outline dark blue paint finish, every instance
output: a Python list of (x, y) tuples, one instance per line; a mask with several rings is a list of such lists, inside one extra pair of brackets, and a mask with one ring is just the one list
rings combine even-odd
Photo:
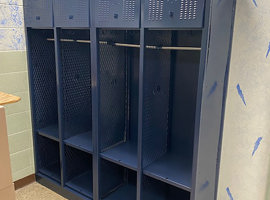
[(92, 15), (94, 19), (94, 27), (105, 28), (139, 28), (140, 24), (140, 0), (95, 0), (97, 1), (93, 1), (95, 5), (94, 13)]
[(24, 9), (25, 23), (26, 27), (41, 28), (52, 28), (53, 26), (53, 0), (24, 0)]
[(144, 14), (142, 23), (144, 27), (151, 28), (203, 28), (204, 14), (205, 0), (196, 1), (196, 5), (193, 1), (173, 0), (169, 0), (162, 2), (158, 0), (144, 0), (144, 11), (143, 9)]
[(221, 5), (220, 4), (222, 1), (223, 0), (218, 0), (218, 1), (217, 5)]
[(239, 84), (237, 84), (237, 87), (236, 87), (239, 95), (246, 107), (246, 102), (244, 96), (244, 95)]
[(209, 98), (216, 90), (216, 89), (218, 85), (217, 81), (215, 81), (211, 88), (209, 93), (207, 97)]
[(228, 186), (226, 189), (228, 195), (230, 199), (230, 200), (234, 200), (234, 199)]
[(68, 28), (68, 27), (72, 28), (77, 28), (90, 27), (90, 1), (88, 0), (53, 0), (54, 18), (54, 25), (57, 27), (63, 27)]
[[(125, 175), (129, 175), (124, 177), (124, 181), (130, 182), (131, 181), (134, 194), (132, 196), (133, 199), (135, 197), (135, 182), (137, 180), (137, 200), (140, 200), (144, 198), (140, 198), (144, 188), (142, 187), (144, 169), (145, 163), (142, 162), (148, 156), (148, 159), (150, 155), (150, 160), (157, 159), (149, 154), (149, 155), (146, 155), (143, 147), (142, 141), (146, 141), (147, 140), (145, 133), (143, 130), (149, 127), (155, 137), (160, 130), (155, 131), (156, 128), (156, 124), (166, 127), (171, 121), (174, 121), (173, 125), (170, 125), (175, 127), (168, 131), (170, 133), (167, 135), (167, 129), (164, 129), (164, 136), (168, 137), (170, 141), (164, 141), (164, 144), (166, 144), (166, 149), (169, 152), (165, 155), (165, 158), (168, 154), (176, 157), (168, 161), (183, 161), (184, 158), (173, 155), (175, 153), (178, 155), (178, 150), (183, 156), (186, 156), (187, 163), (191, 163), (193, 146), (196, 146), (196, 138), (193, 145), (194, 116), (191, 115), (195, 114), (195, 106), (199, 112), (197, 112), (198, 117), (203, 109), (202, 115), (212, 119), (210, 115), (205, 113), (204, 107), (201, 109), (201, 102), (200, 96), (209, 97), (215, 93), (215, 98), (213, 98), (215, 107), (220, 107), (220, 104), (218, 102), (222, 102), (217, 98), (226, 86), (223, 85), (222, 78), (211, 75), (212, 78), (203, 78), (204, 69), (216, 72), (215, 74), (219, 74), (220, 69), (222, 71), (224, 62), (223, 61), (226, 60), (229, 50), (226, 45), (230, 42), (225, 37), (229, 35), (230, 30), (227, 30), (227, 28), (221, 28), (218, 34), (215, 32), (219, 28), (215, 27), (216, 23), (221, 21), (222, 27), (229, 27), (227, 25), (228, 18), (217, 19), (209, 19), (209, 9), (207, 9), (207, 14), (204, 14), (204, 6), (201, 8), (202, 2), (205, 2), (206, 7), (210, 8), (210, 4), (219, 4), (222, 0), (210, 0), (201, 1), (198, 4), (201, 10), (198, 18), (199, 24), (195, 25), (187, 22), (180, 23), (181, 25), (173, 23), (169, 24), (166, 22), (163, 24), (149, 22), (152, 23), (153, 27), (158, 27), (162, 29), (168, 26), (171, 27), (172, 25), (180, 29), (189, 27), (189, 28), (202, 28), (206, 21), (205, 29), (203, 29), (203, 44), (200, 44), (202, 47), (200, 68), (199, 70), (194, 69), (194, 67), (199, 66), (200, 53), (177, 51), (178, 53), (172, 53), (176, 51), (158, 50), (150, 50), (154, 52), (149, 53), (149, 49), (140, 48), (140, 52), (138, 51), (139, 49), (132, 49), (108, 45), (109, 47), (105, 47), (112, 51), (108, 53), (109, 55), (102, 55), (105, 51), (101, 52), (101, 56), (100, 55), (99, 46), (103, 46), (99, 44), (99, 29), (91, 28), (91, 52), (88, 52), (88, 50), (80, 52), (82, 57), (85, 58), (85, 54), (91, 55), (91, 62), (92, 66), (90, 66), (92, 79), (84, 82), (91, 82), (93, 95), (92, 94), (93, 110), (86, 108), (87, 111), (92, 112), (92, 116), (93, 116), (92, 133), (93, 134), (93, 164), (86, 164), (88, 169), (93, 169), (93, 198), (94, 200), (102, 199), (101, 190), (104, 190), (103, 188), (112, 184), (112, 181), (116, 181), (117, 179), (113, 178), (116, 175), (122, 179), (123, 172), (121, 175), (116, 173), (110, 173), (110, 180), (102, 182), (100, 177), (104, 176), (104, 173), (106, 170), (101, 170), (100, 163), (102, 159), (100, 157), (103, 130), (102, 121), (105, 114), (109, 114), (101, 111), (103, 111), (103, 105), (101, 100), (105, 101), (109, 100), (108, 95), (106, 99), (101, 97), (104, 93), (102, 93), (101, 88), (103, 86), (104, 82), (101, 81), (108, 81), (104, 77), (99, 77), (109, 71), (102, 71), (104, 63), (100, 64), (100, 58), (104, 59), (101, 62), (115, 62), (117, 66), (123, 63), (115, 58), (121, 58), (124, 57), (125, 67), (130, 66), (125, 63), (130, 62), (131, 66), (130, 73), (137, 76), (128, 75), (129, 73), (124, 74), (130, 76), (127, 79), (131, 79), (131, 83), (124, 85), (130, 87), (131, 92), (130, 99), (127, 99), (127, 107), (130, 109), (131, 114), (129, 112), (125, 112), (125, 115), (129, 114), (131, 116), (124, 122), (129, 124), (125, 130), (118, 134), (123, 134), (124, 131), (129, 133), (125, 139), (136, 140), (135, 144), (135, 148), (132, 148), (132, 150), (136, 150), (136, 146), (138, 142), (138, 152), (136, 157), (138, 160), (135, 161), (133, 169), (137, 172), (137, 179), (136, 179), (136, 173), (129, 170), (129, 173), (127, 173), (127, 166), (123, 167)], [(57, 192), (61, 193), (61, 190), (67, 190), (64, 186), (67, 186), (66, 182), (67, 182), (68, 166), (65, 160), (70, 156), (69, 153), (76, 152), (73, 150), (67, 152), (65, 155), (65, 149), (68, 149), (63, 140), (66, 139), (64, 136), (70, 134), (64, 130), (65, 127), (69, 122), (68, 120), (66, 121), (63, 113), (66, 100), (63, 99), (63, 83), (62, 79), (65, 68), (69, 67), (69, 63), (66, 63), (61, 62), (61, 59), (63, 52), (60, 51), (60, 47), (62, 46), (62, 50), (71, 52), (68, 45), (72, 45), (76, 53), (79, 47), (77, 47), (77, 44), (66, 43), (66, 48), (63, 47), (59, 39), (61, 38), (61, 29), (55, 28), (55, 34), (54, 36), (56, 41), (55, 44), (56, 62), (57, 62), (57, 98), (54, 98), (58, 100), (60, 163), (56, 163), (61, 165), (61, 183), (62, 187), (59, 186)], [(129, 27), (140, 27), (140, 21), (138, 23), (137, 10), (139, 12), (137, 7), (140, 4), (139, 1), (127, 0), (125, 1), (124, 10), (125, 12), (119, 7), (119, 0), (112, 1), (103, 0), (98, 2), (100, 2), (101, 8), (98, 9), (94, 9), (91, 7), (91, 15), (93, 16), (90, 18), (92, 20), (92, 24), (96, 24), (98, 27), (121, 27), (125, 29)], [(208, 152), (205, 153), (211, 154), (204, 162), (206, 163), (211, 163), (205, 167), (202, 165), (197, 157), (207, 157), (197, 153), (206, 151), (203, 148), (196, 152), (197, 149), (194, 149), (194, 173), (198, 165), (198, 175), (193, 176), (193, 183), (191, 188), (191, 199), (213, 199), (213, 192), (209, 195), (208, 192), (199, 193), (199, 190), (214, 191), (215, 184), (214, 183), (213, 177), (216, 177), (214, 166), (217, 166), (216, 155), (214, 160), (211, 153)], [(151, 173), (155, 179), (157, 179), (173, 189), (169, 191), (172, 193), (168, 196), (168, 200), (174, 199), (174, 190), (177, 189), (177, 191), (184, 192), (179, 188), (179, 182), (174, 182), (175, 179), (167, 175), (172, 175), (176, 174), (178, 163), (175, 164), (172, 162), (169, 168), (163, 166), (169, 162), (160, 162), (162, 164), (161, 168), (158, 168), (158, 173), (153, 175), (152, 170)], [(150, 80), (145, 78), (145, 72), (152, 70), (156, 73), (163, 70), (169, 70), (164, 68), (159, 67), (161, 64), (159, 63), (152, 69), (151, 62), (152, 64), (156, 62), (154, 56), (160, 54), (166, 58), (162, 62), (169, 65), (163, 65), (173, 69), (173, 72), (176, 70), (175, 79), (166, 79), (167, 76), (172, 76), (172, 73), (165, 71), (166, 73), (160, 73), (163, 80), (161, 80), (155, 77), (152, 77), (154, 73), (149, 75), (150, 79), (155, 81), (149, 83)], [(212, 123), (215, 130), (206, 130), (211, 134), (211, 145), (217, 141), (215, 135), (219, 135), (216, 126), (219, 126), (220, 118), (215, 117), (220, 114), (215, 111), (220, 109), (210, 109), (212, 111), (207, 110), (207, 112), (213, 112), (214, 120), (210, 120)], [(44, 16), (39, 9), (36, 15), (30, 12), (31, 13), (32, 20), (35, 20), (35, 24), (30, 23), (32, 27), (44, 27), (47, 28), (53, 26), (53, 22), (45, 25)], [(224, 46), (222, 50), (216, 51), (219, 57), (216, 59), (217, 55), (210, 55), (208, 60), (210, 64), (202, 62), (208, 57), (207, 52), (212, 49), (216, 49), (214, 44), (213, 47), (209, 48), (207, 38), (210, 38), (215, 43), (216, 36), (222, 44), (216, 44), (216, 46)], [(109, 15), (113, 17), (103, 23), (102, 20), (97, 23), (95, 20), (93, 13), (104, 11), (106, 15), (107, 7), (106, 2), (109, 2), (108, 5), (111, 5), (113, 8), (110, 10)], [(125, 15), (125, 12), (133, 12), (132, 4), (135, 2), (135, 20), (133, 21), (133, 18), (130, 18), (131, 22), (120, 23), (116, 21), (120, 21), (123, 20), (122, 15)], [(143, 118), (148, 116), (144, 116), (144, 111), (150, 108), (152, 113), (158, 113), (151, 115), (154, 119), (151, 121), (148, 120), (149, 124), (145, 124)], [(164, 11), (164, 15), (169, 15), (169, 20), (174, 21), (177, 18), (179, 19), (179, 15), (176, 14), (177, 13), (169, 9), (169, 12)], [(189, 109), (193, 111), (189, 112), (188, 116), (181, 115), (181, 124), (177, 124), (177, 114), (181, 113), (179, 111)], [(144, 33), (149, 31), (144, 27), (140, 29), (141, 36), (140, 43), (142, 48), (146, 42), (150, 41), (144, 39)], [(174, 104), (170, 102), (168, 91), (171, 84), (167, 84), (171, 82), (175, 83), (176, 87), (172, 87), (170, 93), (176, 93), (171, 99), (173, 99)], [(177, 108), (173, 112), (168, 112), (175, 116), (168, 123), (163, 118), (165, 116), (167, 121), (168, 106), (169, 109)], [(190, 173), (185, 173), (184, 169), (180, 171), (187, 176), (186, 180), (191, 181), (191, 166), (186, 166)], [(177, 43), (177, 41), (174, 41), (177, 46), (192, 45), (192, 41), (197, 39), (185, 40), (186, 43)], [(125, 199), (126, 195), (130, 195), (129, 190), (125, 189), (126, 187), (121, 187), (121, 189), (114, 194), (121, 194), (122, 189), (125, 195), (122, 199)], [(212, 174), (206, 178), (201, 176), (200, 170), (204, 171), (207, 168)], [(110, 87), (116, 87), (117, 84), (121, 83), (115, 79), (110, 80), (108, 83), (111, 83)], [(54, 45), (54, 43), (43, 40), (44, 43), (46, 41), (48, 44), (41, 44), (38, 51), (41, 51), (42, 48), (46, 48), (46, 45)], [(69, 21), (76, 21), (76, 15), (70, 14), (66, 15)], [(158, 195), (156, 193), (151, 194), (158, 198), (154, 198), (153, 196), (145, 200), (162, 199), (162, 195)], [(141, 9), (141, 20), (144, 21), (144, 16), (148, 16), (144, 14), (144, 8), (143, 7), (145, 2), (143, 1)], [(33, 123), (36, 127), (36, 112), (39, 111), (33, 108)], [(34, 102), (35, 98), (34, 84), (32, 79), (32, 103)], [(203, 88), (208, 85), (211, 86), (210, 91), (206, 91), (206, 94), (199, 95), (202, 94)], [(182, 200), (189, 199), (190, 191), (185, 191)], [(161, 35), (157, 35), (157, 40), (154, 40), (157, 46), (164, 38), (160, 37)], [(155, 99), (148, 102), (153, 103), (153, 107), (144, 104), (144, 100)], [(208, 32), (208, 29), (211, 25), (207, 22), (213, 20), (212, 33)], [(133, 66), (138, 66), (138, 53), (140, 53), (140, 68), (133, 68)], [(22, 42), (20, 36), (16, 37), (14, 41), (19, 44)], [(73, 74), (77, 82), (83, 75)], [(70, 145), (69, 149), (76, 148), (79, 151), (83, 150), (75, 145)], [(232, 7), (231, 2), (228, 3), (228, 7), (223, 10), (227, 12)], [(49, 21), (53, 15), (50, 15), (51, 8), (50, 11), (46, 13)], [(111, 53), (121, 53), (120, 57), (112, 56)], [(159, 169), (165, 169), (164, 176), (157, 178), (158, 175), (163, 175), (163, 171), (159, 171)], [(195, 187), (195, 182), (202, 183), (205, 182), (201, 186)], [(74, 190), (70, 190), (72, 193), (80, 196), (80, 192), (76, 192)], [(123, 56), (125, 51), (129, 55), (133, 54), (133, 57)], [(187, 97), (189, 95), (193, 97), (192, 101), (187, 101), (188, 99)], [(222, 66), (214, 71), (212, 66)], [(78, 25), (71, 28), (79, 29), (83, 27)], [(70, 165), (72, 165), (73, 158), (68, 158)], [(189, 33), (187, 35), (193, 35), (194, 33), (192, 31), (185, 31)], [(181, 89), (183, 91), (183, 94), (174, 91)], [(183, 134), (181, 136), (177, 132), (182, 129)], [(184, 66), (183, 68), (175, 67), (175, 68), (171, 65)], [(117, 41), (117, 42), (127, 42), (133, 43), (126, 39), (124, 41)], [(186, 81), (190, 81), (188, 87), (185, 87)], [(132, 180), (128, 180), (130, 174), (133, 174)], [(151, 59), (145, 59), (146, 54), (151, 57)], [(127, 163), (118, 164), (116, 165), (118, 169), (120, 166)], [(172, 40), (181, 40), (181, 37), (178, 38), (172, 38)], [(198, 197), (195, 198), (194, 193), (199, 193)], [(212, 60), (219, 61), (217, 63), (211, 63)], [(198, 101), (196, 104), (196, 94), (198, 94)], [(161, 109), (165, 114), (159, 115)], [(76, 163), (80, 163), (81, 161), (77, 156), (76, 159), (79, 159)], [(77, 180), (79, 181), (79, 178), (84, 178), (79, 176), (78, 179), (75, 180), (77, 186)], [(86, 39), (81, 37), (71, 39)], [(33, 72), (29, 73), (31, 80)], [(204, 127), (210, 127), (202, 122)], [(205, 130), (199, 130), (198, 135)], [(46, 38), (53, 38), (53, 36), (49, 35)], [(179, 145), (178, 140), (181, 144), (181, 149), (177, 145)], [(198, 60), (194, 62), (194, 55)], [(189, 106), (184, 106), (186, 102), (188, 102)], [(36, 156), (40, 159), (40, 157), (36, 151)], [(38, 60), (33, 60), (36, 67), (36, 63)], [(151, 84), (152, 87), (144, 89)], [(183, 177), (179, 176), (178, 177), (181, 181)], [(91, 4), (99, 1), (91, 1)], [(131, 10), (125, 7), (131, 6)], [(221, 38), (225, 38), (225, 40), (220, 40), (220, 34)], [(180, 103), (177, 104), (177, 100), (180, 99)], [(90, 47), (89, 44), (82, 44)], [(200, 125), (200, 122), (196, 122), (197, 125)], [(139, 44), (138, 40), (134, 44)], [(180, 73), (182, 69), (185, 73)], [(71, 197), (69, 199), (75, 199), (75, 197)], [(173, 8), (167, 5), (167, 8)], [(197, 73), (200, 70), (200, 76)], [(171, 0), (166, 2), (174, 2)], [(213, 10), (217, 9), (213, 6)], [(31, 63), (31, 55), (29, 63)], [(106, 63), (112, 67), (110, 63)], [(112, 116), (113, 112), (109, 112)], [(139, 135), (137, 141), (137, 133)], [(212, 152), (216, 153), (216, 149)], [(131, 158), (131, 156), (128, 156), (126, 158)], [(166, 170), (170, 170), (170, 174)], [(167, 54), (172, 54), (166, 57)], [(137, 60), (133, 63), (132, 60)], [(139, 96), (139, 101), (136, 99)], [(213, 101), (210, 99), (207, 102)], [(36, 148), (39, 145), (35, 144)], [(164, 190), (159, 192), (164, 193)], [(16, 16), (14, 16), (18, 23)], [(34, 53), (30, 51), (29, 54)], [(169, 106), (166, 105), (168, 101)], [(56, 147), (54, 140), (54, 147)], [(66, 28), (71, 26), (67, 25)], [(212, 151), (215, 147), (211, 148)], [(26, 0), (26, 1), (32, 1), (32, 0)], [(42, 2), (42, 0), (36, 0)], [(105, 17), (102, 14), (101, 17)], [(171, 30), (165, 30), (170, 32)], [(109, 35), (113, 35), (110, 32)], [(197, 83), (199, 77), (199, 83)], [(207, 81), (206, 85), (204, 81)], [(178, 131), (177, 127), (180, 127)], [(153, 139), (149, 137), (151, 141)], [(82, 152), (78, 153), (81, 155)], [(120, 11), (117, 13), (115, 11)], [(59, 26), (63, 28), (64, 26)], [(68, 60), (68, 58), (63, 60)], [(198, 93), (197, 93), (197, 88), (198, 88)], [(86, 28), (89, 31), (89, 28)], [(59, 172), (56, 174), (59, 175)]]
[(259, 145), (260, 145), (263, 138), (261, 137), (259, 137), (255, 143), (253, 153), (252, 151), (252, 155), (253, 157), (259, 147)]
[(202, 191), (206, 189), (209, 185), (210, 184), (209, 181), (207, 181), (200, 187), (200, 191)]
[(269, 44), (268, 49), (266, 55), (266, 57), (267, 59), (270, 53), (270, 41)]

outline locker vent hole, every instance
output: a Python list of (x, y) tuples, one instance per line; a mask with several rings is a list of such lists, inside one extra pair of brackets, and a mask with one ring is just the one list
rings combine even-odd
[(128, 21), (134, 21), (135, 19), (135, 0), (125, 0), (123, 3), (123, 20)]
[(164, 0), (149, 0), (149, 14), (148, 19), (154, 21), (159, 21), (163, 19), (163, 12)]
[(180, 18), (178, 19), (183, 20), (195, 20), (197, 17), (197, 8), (198, 0), (181, 0), (180, 7)]

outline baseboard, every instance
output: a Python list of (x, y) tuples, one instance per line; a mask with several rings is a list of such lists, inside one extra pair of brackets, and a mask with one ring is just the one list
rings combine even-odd
[(19, 189), (36, 181), (35, 174), (31, 174), (33, 175), (30, 175), (14, 182), (15, 190)]

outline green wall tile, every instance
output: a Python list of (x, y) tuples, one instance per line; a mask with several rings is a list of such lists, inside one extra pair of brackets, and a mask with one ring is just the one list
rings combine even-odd
[(30, 114), (30, 112), (28, 111), (26, 112), (18, 113), (10, 115), (7, 115), (6, 120), (7, 118), (7, 125), (8, 135), (20, 132), (31, 129)]
[(0, 74), (0, 91), (2, 91), (8, 93), (24, 92), (28, 91), (28, 77), (27, 72), (20, 72), (16, 73), (12, 73)]
[(27, 60), (26, 51), (8, 51), (6, 52), (0, 52), (1, 67), (0, 74), (5, 73), (14, 72), (27, 71)]
[(11, 164), (12, 172), (13, 174), (18, 172), (22, 170), (23, 169), (27, 168), (32, 167), (32, 159), (33, 161), (32, 153), (33, 149), (31, 148), (27, 149), (13, 154), (12, 153), (10, 157), (11, 159)]
[(34, 173), (34, 169), (31, 165), (30, 167), (28, 167), (13, 173), (12, 175), (13, 179), (13, 182), (21, 179), (30, 175), (34, 174), (35, 172)]
[(8, 138), (9, 142), (9, 146), (10, 154), (13, 154), (22, 151), (26, 149), (32, 148), (32, 132), (31, 130), (27, 130), (22, 132), (10, 135), (9, 136)]

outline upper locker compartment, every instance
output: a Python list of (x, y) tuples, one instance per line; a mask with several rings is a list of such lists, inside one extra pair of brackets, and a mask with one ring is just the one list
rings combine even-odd
[(53, 3), (52, 1), (54, 0), (24, 0), (24, 7), (25, 23), (26, 27), (41, 28), (49, 28), (53, 27)]
[(95, 3), (95, 26), (99, 28), (139, 28), (140, 20), (140, 0), (96, 0)]
[(79, 28), (90, 27), (90, 9), (89, 0), (53, 0), (54, 2), (54, 19), (55, 25), (56, 27), (73, 28)]
[(144, 11), (144, 27), (149, 28), (202, 28), (203, 24), (204, 10), (205, 0), (145, 0)]

